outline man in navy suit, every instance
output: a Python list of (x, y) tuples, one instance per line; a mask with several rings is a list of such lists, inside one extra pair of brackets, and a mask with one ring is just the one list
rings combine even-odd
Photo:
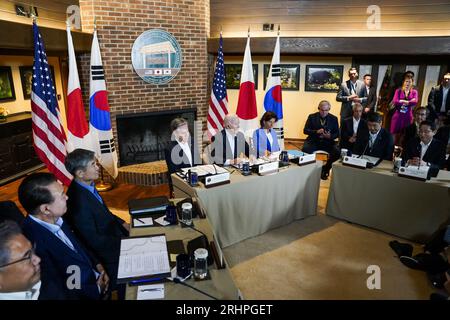
[(308, 136), (303, 146), (303, 151), (307, 153), (314, 153), (315, 151), (322, 150), (329, 153), (328, 159), (322, 170), (321, 178), (325, 180), (328, 178), (332, 163), (339, 159), (340, 153), (334, 140), (339, 136), (339, 129), (337, 117), (329, 113), (331, 106), (329, 102), (323, 99), (319, 104), (318, 108), (318, 112), (309, 115), (304, 128), (304, 134)]
[(363, 155), (362, 154), (378, 158), (385, 160), (392, 160), (394, 148), (393, 138), (391, 134), (381, 127), (382, 125), (382, 119), (381, 115), (375, 112), (370, 112), (367, 117), (367, 124), (368, 130), (364, 131), (361, 131), (359, 135), (354, 146), (354, 153), (359, 155)]
[(202, 164), (198, 149), (195, 141), (189, 133), (188, 124), (186, 120), (182, 118), (176, 118), (171, 121), (170, 125), (172, 132), (171, 142), (165, 152), (165, 159), (168, 167), (169, 175), (176, 172), (183, 168), (187, 168)]
[(414, 139), (409, 141), (403, 154), (403, 162), (409, 165), (420, 166), (429, 166), (429, 175), (433, 177), (437, 176), (439, 169), (443, 168), (445, 164), (446, 146), (443, 142), (433, 138), (436, 133), (436, 123), (426, 120), (420, 123), (419, 132), (419, 139)]
[(348, 150), (353, 151), (353, 147), (356, 141), (357, 135), (362, 130), (367, 130), (367, 125), (366, 120), (362, 119), (363, 109), (362, 105), (359, 103), (353, 103), (353, 116), (344, 120), (344, 121), (341, 125), (341, 131), (340, 129), (341, 134), (340, 139), (340, 147)]
[(94, 182), (99, 176), (99, 167), (97, 166), (94, 152), (82, 149), (76, 149), (67, 155), (65, 162), (66, 169), (75, 177), (68, 189), (67, 194), (69, 198), (67, 202), (67, 212), (66, 219), (85, 246), (96, 255), (104, 266), (111, 279), (111, 290), (119, 289), (119, 295), (124, 294), (124, 286), (116, 287), (116, 282), (120, 252), (121, 238), (129, 236), (129, 224), (113, 214), (108, 208), (104, 201), (95, 188)]
[(109, 278), (101, 264), (85, 249), (62, 218), (67, 208), (66, 204), (67, 198), (62, 185), (58, 182), (53, 174), (47, 173), (34, 173), (24, 179), (20, 185), (18, 193), (19, 200), (29, 215), (24, 220), (22, 227), (24, 234), (30, 241), (36, 245), (36, 253), (41, 259), (41, 286), (39, 299), (100, 299), (109, 287)]

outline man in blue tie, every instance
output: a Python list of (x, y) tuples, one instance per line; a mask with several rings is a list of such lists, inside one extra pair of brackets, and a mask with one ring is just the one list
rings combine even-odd
[(67, 194), (69, 197), (67, 204), (67, 221), (72, 227), (75, 233), (82, 241), (87, 248), (94, 252), (103, 264), (111, 279), (111, 290), (119, 289), (119, 298), (123, 293), (124, 287), (117, 287), (116, 283), (120, 250), (121, 238), (129, 236), (129, 224), (125, 222), (110, 211), (97, 191), (94, 183), (99, 177), (99, 167), (97, 166), (94, 152), (82, 149), (76, 149), (67, 155), (65, 163), (67, 170), (75, 177), (68, 189)]

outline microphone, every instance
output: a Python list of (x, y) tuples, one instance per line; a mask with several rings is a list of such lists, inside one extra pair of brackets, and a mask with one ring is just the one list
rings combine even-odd
[(369, 135), (369, 139), (366, 144), (362, 154), (357, 158), (362, 158), (364, 156), (367, 149), (369, 145), (370, 141), (370, 137)]
[[(199, 237), (189, 241), (188, 243), (188, 249), (194, 245), (194, 241), (199, 242), (201, 242), (201, 246), (203, 246), (208, 252), (208, 257), (207, 259), (208, 265), (212, 265), (214, 262), (214, 257), (212, 256), (212, 252), (210, 247), (209, 244), (208, 238), (205, 233), (196, 228), (191, 225), (186, 224), (186, 223), (179, 219), (179, 223), (196, 231), (202, 235), (202, 236)], [(193, 253), (194, 249), (193, 251), (192, 249), (192, 255)], [(190, 246), (189, 243), (190, 243), (192, 244)]]
[(171, 281), (177, 284), (181, 284), (182, 285), (190, 288), (200, 293), (209, 297), (214, 300), (219, 300), (219, 299), (201, 290), (183, 282), (179, 279), (178, 278), (174, 278)]
[(419, 142), (418, 146), (419, 158), (418, 170), (420, 169), (422, 158), (422, 146), (420, 142)]

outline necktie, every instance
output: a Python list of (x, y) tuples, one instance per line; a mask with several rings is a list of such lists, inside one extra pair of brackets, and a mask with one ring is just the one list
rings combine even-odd
[[(267, 137), (267, 151), (270, 152), (271, 152), (271, 145), (269, 140)], [(270, 130), (269, 133), (270, 135)]]

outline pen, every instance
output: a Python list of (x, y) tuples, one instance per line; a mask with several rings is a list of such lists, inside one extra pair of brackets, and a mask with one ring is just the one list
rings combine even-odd
[(160, 291), (164, 289), (162, 288), (152, 288), (150, 289), (145, 289), (139, 290), (142, 292), (158, 291)]
[(140, 222), (145, 224), (145, 221), (142, 220), (138, 218), (135, 218), (136, 220)]

